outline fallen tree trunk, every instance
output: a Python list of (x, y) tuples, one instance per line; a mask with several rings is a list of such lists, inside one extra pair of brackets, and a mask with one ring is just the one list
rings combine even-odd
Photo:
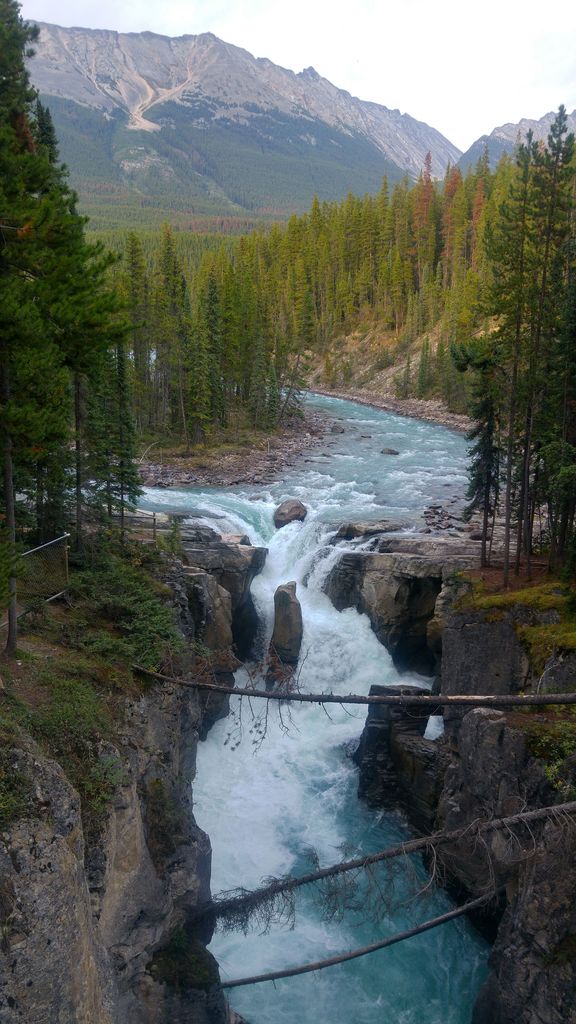
[(282, 979), (316, 971), (364, 956), (406, 940), (451, 921), (490, 902), (497, 894), (497, 890), (478, 898), (435, 918), (429, 920), (418, 926), (366, 946), (326, 959), (308, 963), (300, 966), (223, 982), (221, 987), (226, 989)]
[(290, 876), (277, 879), (262, 887), (249, 891), (239, 891), (237, 895), (216, 899), (197, 909), (191, 919), (196, 920), (208, 915), (218, 918), (235, 915), (272, 899), (279, 894), (288, 893), (302, 887), (343, 873), (367, 868), (372, 865), (403, 856), (426, 851), (436, 847), (468, 839), (472, 842), (481, 834), (502, 829), (508, 829), (524, 826), (528, 827), (540, 822), (552, 819), (559, 823), (566, 822), (576, 826), (576, 800), (561, 804), (518, 813), (504, 818), (473, 822), (461, 829), (449, 831), (444, 830), (400, 844), (378, 852), (335, 864), (300, 876)]
[(497, 695), (415, 695), (410, 693), (385, 695), (363, 695), (353, 694), (341, 695), (330, 693), (302, 693), (295, 691), (269, 691), (250, 688), (239, 688), (219, 685), (202, 681), (188, 680), (165, 675), (133, 664), (133, 670), (158, 680), (193, 689), (203, 689), (244, 697), (259, 698), (271, 701), (323, 704), (346, 704), (369, 705), (387, 704), (405, 706), (426, 706), (432, 709), (450, 706), (490, 707), (500, 708), (526, 706), (569, 705), (576, 704), (576, 692), (568, 693)]

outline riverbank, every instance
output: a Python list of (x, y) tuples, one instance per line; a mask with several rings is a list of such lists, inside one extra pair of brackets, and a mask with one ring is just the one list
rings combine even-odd
[(318, 446), (330, 430), (331, 420), (319, 411), (304, 409), (301, 416), (291, 418), (282, 428), (281, 433), (261, 435), (256, 444), (223, 445), (183, 454), (165, 453), (160, 460), (145, 460), (138, 466), (143, 485), (149, 487), (169, 488), (177, 486), (202, 486), (225, 487), (243, 484), (265, 485), (276, 481), (286, 467), (293, 466), (301, 454)]
[(315, 388), (313, 392), (329, 397), (338, 398), (355, 402), (359, 404), (391, 412), (403, 416), (441, 425), (461, 433), (467, 433), (474, 425), (472, 420), (467, 416), (450, 412), (439, 400), (423, 400), (414, 398), (404, 399), (399, 399), (360, 389), (338, 390), (328, 390)]

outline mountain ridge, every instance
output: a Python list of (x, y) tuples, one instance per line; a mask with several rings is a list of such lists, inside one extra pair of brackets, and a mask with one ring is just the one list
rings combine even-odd
[[(481, 157), (486, 148), (491, 167), (494, 168), (504, 153), (512, 154), (519, 140), (526, 139), (528, 130), (532, 130), (536, 141), (542, 141), (546, 139), (551, 125), (556, 115), (556, 111), (548, 111), (540, 119), (523, 118), (518, 122), (507, 122), (494, 128), (490, 134), (486, 134), (477, 139), (461, 157), (457, 164), (464, 172), (469, 166), (474, 166)], [(576, 108), (572, 113), (568, 113), (568, 129), (576, 134)]]
[(108, 151), (108, 167), (98, 185), (157, 200), (160, 179), (166, 192), (175, 189), (182, 207), (187, 189), (198, 206), (222, 210), (240, 209), (258, 212), (274, 208), (285, 215), (308, 207), (315, 193), (322, 199), (340, 198), (348, 191), (377, 191), (385, 174), (395, 181), (405, 174), (416, 178), (429, 151), (434, 175), (441, 176), (459, 157), (461, 151), (435, 129), (403, 112), (352, 96), (309, 67), (295, 73), (208, 33), (170, 37), (151, 32), (125, 33), (101, 29), (67, 28), (37, 21), (41, 33), (29, 66), (33, 83), (52, 108), (51, 99), (56, 100), (55, 121), (65, 159), (82, 195), (95, 175), (87, 166), (81, 174), (82, 147), (94, 145), (96, 135)]

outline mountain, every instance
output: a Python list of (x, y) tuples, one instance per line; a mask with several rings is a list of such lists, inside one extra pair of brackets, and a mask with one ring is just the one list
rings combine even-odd
[(432, 172), (440, 177), (461, 152), (433, 128), (397, 110), (354, 98), (309, 68), (297, 74), (222, 41), (210, 33), (170, 38), (148, 32), (127, 34), (39, 23), (40, 35), (30, 67), (32, 81), (51, 110), (60, 142), (61, 156), (68, 165), (84, 209), (96, 217), (97, 224), (137, 219), (151, 223), (169, 215), (183, 222), (217, 214), (233, 218), (283, 216), (308, 208), (315, 193), (322, 199), (338, 199), (350, 191), (378, 191), (385, 173), (392, 182), (406, 174), (416, 177), (429, 150), (432, 156)]
[[(525, 140), (527, 132), (531, 129), (536, 140), (546, 140), (552, 123), (557, 112), (548, 112), (540, 120), (524, 119), (517, 123), (507, 123), (496, 128), (488, 135), (481, 136), (460, 158), (458, 165), (464, 173), (470, 166), (475, 166), (487, 148), (490, 165), (494, 169), (503, 153), (512, 153), (519, 141)], [(576, 134), (576, 109), (568, 117), (568, 129)]]

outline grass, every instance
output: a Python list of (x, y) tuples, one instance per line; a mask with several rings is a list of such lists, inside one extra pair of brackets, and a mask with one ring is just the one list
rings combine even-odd
[(514, 590), (483, 593), (481, 586), (477, 584), (468, 604), (478, 610), (498, 610), (505, 611), (519, 605), (537, 611), (547, 611), (553, 609), (560, 611), (566, 609), (570, 601), (570, 596), (568, 588), (557, 580), (549, 580), (544, 583), (539, 583), (532, 586), (525, 586)]
[(15, 821), (25, 817), (35, 816), (35, 806), (32, 780), (29, 774), (18, 767), (12, 751), (3, 748), (0, 752), (0, 831), (6, 829)]

